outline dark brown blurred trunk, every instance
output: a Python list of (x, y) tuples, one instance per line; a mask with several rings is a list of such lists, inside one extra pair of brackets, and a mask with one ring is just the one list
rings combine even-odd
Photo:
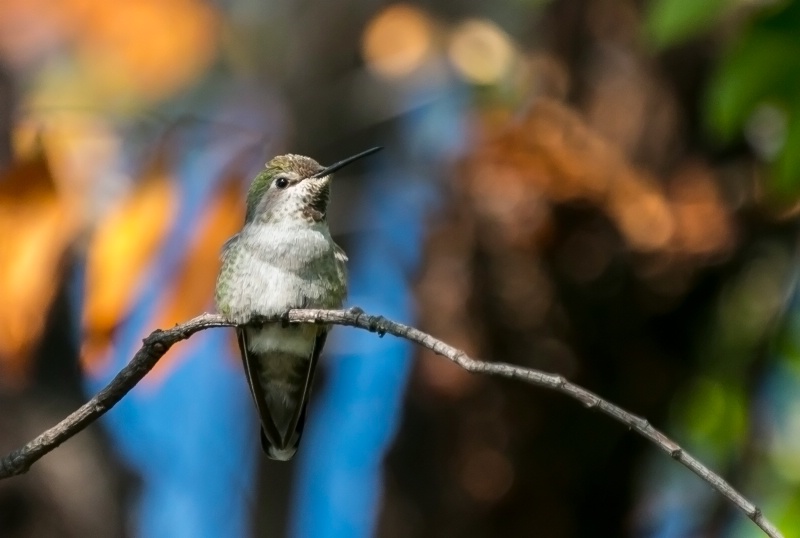
[(8, 71), (0, 64), (0, 172), (8, 169), (11, 165), (12, 151), (12, 142), (11, 142), (15, 92), (12, 77)]
[[(637, 2), (552, 2), (540, 20), (544, 47), (534, 54), (570, 82), (539, 80), (539, 93), (502, 128), (487, 127), (488, 136), (472, 150), (452, 180), (453, 197), (430, 237), (418, 289), (421, 328), (483, 360), (514, 363), (564, 375), (661, 427), (677, 390), (693, 371), (698, 328), (710, 309), (725, 275), (736, 269), (737, 238), (722, 172), (713, 166), (714, 150), (705, 146), (697, 113), (698, 93), (708, 75), (708, 47), (699, 41), (656, 58), (641, 41), (641, 16)], [(644, 457), (654, 448), (623, 428), (557, 394), (507, 381), (474, 378), (428, 353), (421, 353), (409, 392), (402, 429), (387, 460), (386, 491), (378, 534), (383, 537), (619, 536), (630, 535)]]

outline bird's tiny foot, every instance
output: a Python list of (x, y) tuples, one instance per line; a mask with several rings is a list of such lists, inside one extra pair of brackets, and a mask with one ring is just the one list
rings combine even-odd
[(386, 327), (387, 320), (382, 316), (376, 316), (371, 318), (369, 326), (369, 330), (376, 333), (381, 338), (386, 334), (387, 330), (387, 325)]
[(357, 306), (351, 306), (347, 311), (350, 315), (357, 316), (363, 315), (365, 313), (363, 309)]
[(285, 329), (286, 328), (290, 327), (290, 323), (289, 312), (288, 311), (284, 313), (283, 313), (280, 318), (281, 327)]
[(263, 327), (267, 321), (265, 316), (259, 315), (257, 314), (252, 316), (244, 322), (236, 326), (241, 327), (248, 326), (255, 327)]

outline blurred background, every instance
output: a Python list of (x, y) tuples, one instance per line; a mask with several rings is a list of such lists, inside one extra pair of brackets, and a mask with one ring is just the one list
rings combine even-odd
[[(350, 255), (350, 304), (421, 328), (477, 357), (557, 372), (648, 419), (745, 492), (789, 536), (800, 536), (800, 235), (800, 0), (598, 0), (428, 1), (401, 3), (264, 0), (1, 0), (0, 7), (0, 448), (5, 454), (55, 423), (108, 382), (152, 331), (209, 311), (221, 244), (241, 226), (247, 183), (275, 153), (303, 153), (327, 164), (377, 144), (387, 150), (337, 174), (329, 220), (336, 238)], [(206, 331), (175, 347), (143, 382), (103, 419), (40, 461), (24, 476), (0, 482), (0, 537), (229, 537), (760, 536), (757, 528), (696, 477), (625, 428), (559, 395), (508, 381), (474, 377), (397, 339), (336, 327), (323, 360), (301, 449), (292, 464), (269, 462), (261, 453), (254, 413), (230, 330)]]

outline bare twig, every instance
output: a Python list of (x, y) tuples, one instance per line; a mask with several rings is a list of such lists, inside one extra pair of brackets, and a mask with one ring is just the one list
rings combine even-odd
[(230, 326), (221, 316), (204, 314), (168, 330), (156, 330), (143, 340), (143, 345), (136, 353), (131, 361), (119, 372), (109, 384), (86, 403), (55, 426), (47, 430), (21, 448), (12, 452), (0, 460), (0, 479), (27, 472), (33, 463), (85, 428), (104, 414), (123, 398), (155, 365), (171, 346), (180, 341), (187, 339), (196, 332), (213, 327)]
[[(380, 316), (368, 315), (357, 309), (347, 310), (290, 310), (282, 319), (295, 323), (316, 323), (351, 326), (378, 333), (381, 337), (387, 333), (414, 342), (450, 360), (470, 372), (522, 380), (531, 384), (555, 390), (577, 400), (588, 408), (597, 410), (628, 426), (655, 444), (674, 459), (690, 469), (736, 506), (771, 538), (783, 537), (781, 533), (763, 514), (761, 510), (718, 475), (705, 466), (643, 418), (634, 415), (560, 376), (504, 363), (489, 363), (472, 359), (463, 352), (415, 328), (387, 320)], [(201, 330), (232, 325), (219, 315), (204, 314), (168, 330), (157, 330), (144, 339), (142, 347), (127, 366), (101, 391), (71, 415), (24, 446), (0, 460), (0, 479), (24, 473), (40, 458), (83, 429), (113, 406), (139, 382), (171, 346)]]

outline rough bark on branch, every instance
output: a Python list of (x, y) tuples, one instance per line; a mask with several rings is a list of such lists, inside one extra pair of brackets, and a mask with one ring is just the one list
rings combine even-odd
[[(366, 314), (358, 309), (344, 310), (325, 310), (304, 309), (290, 311), (279, 319), (265, 321), (281, 321), (293, 323), (317, 323), (350, 326), (377, 333), (381, 336), (389, 334), (414, 342), (450, 360), (470, 372), (522, 380), (530, 384), (555, 390), (581, 402), (585, 407), (599, 411), (634, 430), (703, 479), (738, 508), (769, 536), (775, 538), (782, 537), (781, 533), (763, 514), (760, 509), (719, 476), (644, 419), (633, 414), (560, 376), (504, 363), (492, 363), (475, 360), (459, 350), (417, 329), (376, 316)], [(96, 420), (123, 398), (154, 366), (172, 345), (191, 336), (199, 331), (215, 327), (234, 326), (220, 315), (204, 314), (168, 330), (156, 330), (143, 340), (143, 345), (130, 361), (109, 384), (86, 403), (55, 426), (44, 432), (24, 446), (0, 459), (0, 479), (25, 473), (32, 464)]]

